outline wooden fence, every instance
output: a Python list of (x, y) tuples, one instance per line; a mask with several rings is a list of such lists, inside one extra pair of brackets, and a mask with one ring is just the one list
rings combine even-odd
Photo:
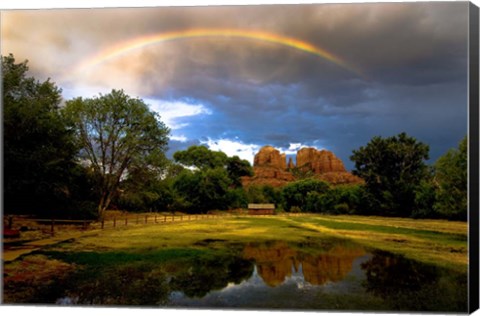
[(138, 225), (155, 224), (163, 224), (178, 223), (187, 221), (210, 220), (227, 218), (252, 217), (298, 216), (302, 214), (298, 213), (283, 213), (279, 215), (263, 214), (252, 215), (244, 213), (201, 214), (168, 215), (156, 213), (147, 214), (137, 215), (131, 214), (115, 216), (100, 221), (94, 220), (76, 220), (54, 219), (38, 219), (19, 216), (8, 216), (4, 217), (4, 228), (11, 230), (13, 229), (20, 230), (24, 227), (28, 228), (28, 224), (35, 223), (36, 227), (40, 229), (44, 232), (48, 232), (53, 237), (57, 231), (70, 229), (79, 230), (96, 230), (118, 228)]

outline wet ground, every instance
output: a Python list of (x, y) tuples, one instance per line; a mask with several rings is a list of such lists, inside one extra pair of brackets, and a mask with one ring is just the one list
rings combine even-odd
[(5, 281), (6, 303), (36, 303), (66, 305), (158, 306), (298, 310), (357, 310), (465, 312), (467, 301), (467, 278), (464, 274), (410, 260), (398, 255), (372, 249), (366, 249), (351, 242), (340, 240), (326, 242), (313, 240), (292, 244), (280, 241), (231, 245), (229, 252), (215, 250), (222, 241), (210, 239), (200, 242), (209, 251), (186, 249), (160, 249), (149, 254), (131, 253), (66, 253), (51, 251), (44, 251), (37, 254), (46, 260), (33, 260), (29, 266), (32, 270), (33, 264), (48, 265), (48, 261), (56, 263), (64, 273), (47, 279), (39, 279), (37, 283), (23, 278), (14, 277), (14, 268), (4, 271)]

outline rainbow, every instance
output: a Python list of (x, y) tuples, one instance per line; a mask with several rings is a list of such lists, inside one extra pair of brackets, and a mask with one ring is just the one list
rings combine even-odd
[(187, 30), (155, 34), (141, 37), (130, 40), (106, 49), (94, 56), (89, 58), (76, 67), (76, 71), (81, 72), (92, 68), (100, 64), (113, 59), (131, 51), (151, 45), (169, 41), (184, 39), (216, 37), (250, 39), (263, 41), (277, 44), (292, 48), (318, 56), (357, 74), (361, 74), (358, 70), (337, 56), (324, 49), (315, 46), (305, 41), (270, 33), (256, 31), (227, 29), (195, 29), (191, 30)]

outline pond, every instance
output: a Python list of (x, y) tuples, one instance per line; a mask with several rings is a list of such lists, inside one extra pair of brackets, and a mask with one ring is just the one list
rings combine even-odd
[(252, 261), (251, 269), (244, 269), (245, 274), (242, 280), (232, 278), (224, 287), (197, 295), (184, 289), (170, 292), (166, 305), (171, 306), (244, 308), (294, 310), (379, 310), (466, 311), (467, 291), (467, 282), (465, 277), (450, 271), (408, 260), (403, 257), (380, 251), (368, 251), (363, 248), (347, 242), (340, 242), (320, 251), (315, 244), (291, 246), (283, 242), (273, 242), (266, 244), (249, 244), (245, 246), (242, 258)]
[[(140, 255), (110, 254), (107, 261), (105, 254), (85, 254), (73, 257), (52, 253), (47, 255), (70, 261), (83, 268), (66, 278), (49, 285), (48, 289), (43, 289), (27, 302), (66, 305), (90, 305), (192, 307), (283, 310), (307, 310), (422, 311), (467, 312), (467, 275), (407, 259), (402, 256), (363, 247), (345, 240), (314, 241), (310, 240), (303, 243), (288, 243), (281, 241), (232, 245), (230, 251), (215, 251), (223, 241), (205, 240), (202, 244), (211, 250), (206, 256), (203, 250), (194, 251), (182, 249), (163, 250), (151, 255)], [(107, 265), (101, 262), (116, 262)]]

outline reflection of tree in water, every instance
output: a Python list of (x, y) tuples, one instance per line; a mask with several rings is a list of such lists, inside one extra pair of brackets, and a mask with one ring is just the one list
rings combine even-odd
[(92, 278), (82, 280), (78, 280), (72, 294), (69, 295), (73, 302), (78, 304), (99, 305), (156, 305), (163, 304), (167, 301), (169, 292), (165, 274), (160, 270), (151, 264), (132, 264), (114, 268), (113, 267), (100, 271), (96, 271), (96, 275)]
[(173, 277), (170, 283), (171, 290), (176, 291), (181, 291), (186, 295), (190, 297), (196, 297), (200, 298), (204, 296), (212, 290), (219, 290), (224, 288), (230, 283), (238, 284), (252, 276), (254, 268), (251, 262), (242, 258), (230, 257), (219, 257), (212, 259), (197, 259), (183, 269)]
[(407, 259), (405, 257), (380, 251), (376, 251), (371, 259), (360, 266), (365, 270), (367, 279), (364, 285), (367, 291), (386, 300), (391, 305), (393, 309), (400, 310), (446, 311), (466, 311), (467, 303), (467, 279), (466, 275)]
[(125, 264), (113, 267), (103, 268), (93, 271), (89, 270), (86, 274), (79, 273), (72, 282), (76, 286), (66, 292), (66, 296), (70, 298), (69, 304), (73, 303), (85, 305), (151, 305), (164, 305), (168, 300), (171, 291), (181, 291), (190, 297), (202, 297), (212, 290), (222, 289), (232, 282), (237, 284), (251, 277), (253, 273), (253, 264), (249, 261), (241, 258), (221, 256), (209, 259), (194, 259), (188, 262), (180, 263), (176, 266), (177, 271), (172, 275), (168, 275), (164, 272), (162, 267), (152, 263), (143, 263)]

